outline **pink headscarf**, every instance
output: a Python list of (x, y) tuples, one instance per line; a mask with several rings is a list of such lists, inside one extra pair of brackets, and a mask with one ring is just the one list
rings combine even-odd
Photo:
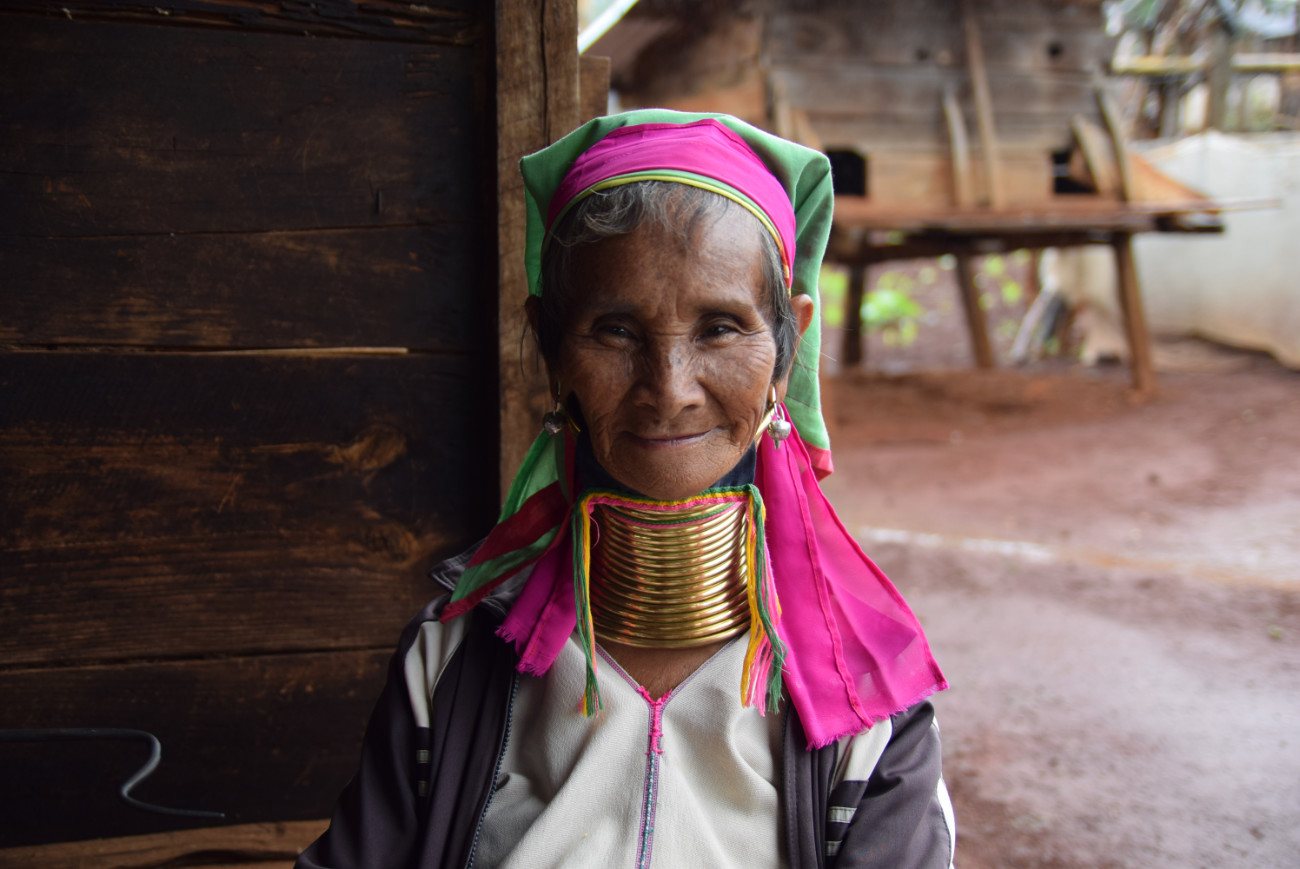
[[(548, 233), (562, 213), (588, 193), (617, 178), (618, 183), (656, 179), (699, 184), (720, 193), (747, 208), (772, 232), (780, 249), (787, 286), (792, 283), (796, 228), (794, 211), (783, 187), (753, 150), (740, 136), (712, 118), (686, 124), (645, 123), (615, 129), (577, 158), (550, 201), (546, 222)], [(688, 173), (693, 179), (670, 173)]]

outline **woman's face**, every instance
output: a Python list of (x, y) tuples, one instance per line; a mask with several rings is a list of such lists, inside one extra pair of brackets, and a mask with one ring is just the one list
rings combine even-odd
[(758, 223), (740, 208), (729, 208), (718, 219), (699, 219), (692, 238), (683, 239), (647, 221), (636, 231), (576, 250), (573, 258), (574, 316), (564, 335), (555, 374), (563, 390), (577, 397), (596, 459), (620, 483), (650, 498), (677, 499), (693, 496), (716, 482), (740, 461), (763, 423), (776, 357), (776, 343), (763, 311), (763, 277)]

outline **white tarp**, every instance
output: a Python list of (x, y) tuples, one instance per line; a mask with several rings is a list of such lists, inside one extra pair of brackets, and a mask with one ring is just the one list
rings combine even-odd
[(1197, 335), (1231, 345), (1270, 352), (1285, 365), (1300, 369), (1300, 134), (1231, 135), (1209, 132), (1169, 143), (1135, 143), (1147, 160), (1166, 174), (1216, 200), (1277, 199), (1281, 208), (1225, 212), (1225, 234), (1200, 236), (1145, 234), (1135, 238), (1135, 255), (1148, 324), (1154, 333)]

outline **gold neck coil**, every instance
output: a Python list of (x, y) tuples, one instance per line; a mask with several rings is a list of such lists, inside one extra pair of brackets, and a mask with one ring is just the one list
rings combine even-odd
[(590, 595), (593, 626), (598, 639), (642, 647), (687, 648), (729, 638), (750, 627), (745, 546), (749, 521), (747, 505), (743, 500), (687, 506), (673, 511), (648, 510), (626, 505), (600, 504), (593, 506), (592, 518), (596, 531), (592, 548)]

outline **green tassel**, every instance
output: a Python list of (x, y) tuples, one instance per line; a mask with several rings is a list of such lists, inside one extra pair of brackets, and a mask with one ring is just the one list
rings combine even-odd
[(589, 590), (590, 532), (589, 498), (583, 498), (574, 508), (572, 522), (572, 534), (574, 561), (574, 580), (577, 609), (577, 626), (586, 664), (586, 680), (583, 702), (583, 714), (590, 717), (603, 707), (596, 678), (594, 640)]
[(770, 654), (767, 677), (767, 707), (774, 710), (778, 708), (783, 686), (782, 670), (788, 651), (777, 633), (772, 613), (773, 605), (780, 606), (775, 599), (775, 590), (767, 561), (767, 552), (765, 530), (765, 509), (761, 494), (756, 485), (747, 485), (750, 497), (750, 520), (754, 529), (756, 576), (749, 578), (755, 585), (757, 606), (762, 627), (769, 644)]

